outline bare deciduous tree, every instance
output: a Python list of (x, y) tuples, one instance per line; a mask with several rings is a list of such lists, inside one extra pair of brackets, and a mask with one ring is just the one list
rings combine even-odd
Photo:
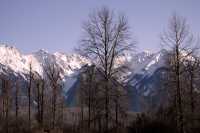
[(170, 57), (170, 71), (173, 75), (174, 79), (172, 82), (174, 83), (175, 91), (174, 100), (175, 98), (175, 106), (177, 118), (177, 128), (179, 129), (180, 133), (184, 133), (184, 123), (183, 104), (183, 94), (182, 96), (183, 90), (183, 86), (181, 83), (181, 77), (183, 73), (184, 69), (183, 64), (184, 60), (192, 54), (194, 50), (193, 48), (194, 40), (193, 36), (190, 31), (187, 23), (185, 18), (180, 17), (175, 14), (176, 15), (173, 15), (169, 22), (169, 26), (168, 31), (164, 32), (161, 37), (162, 45), (169, 50), (171, 54)]
[(116, 76), (124, 67), (123, 65), (119, 66), (116, 65), (116, 59), (124, 53), (124, 52), (129, 51), (133, 49), (134, 43), (132, 42), (131, 41), (129, 28), (127, 20), (125, 16), (115, 16), (114, 12), (111, 11), (107, 8), (102, 8), (102, 9), (95, 12), (93, 13), (95, 14), (90, 15), (89, 20), (85, 23), (83, 28), (84, 30), (84, 35), (82, 40), (81, 41), (81, 45), (79, 50), (86, 56), (92, 59), (93, 63), (100, 68), (100, 71), (102, 71), (104, 77), (105, 83), (104, 89), (105, 103), (104, 105), (105, 109), (105, 132), (108, 132), (110, 115), (110, 90), (108, 86), (109, 80), (111, 80), (111, 78), (117, 78), (117, 76)]

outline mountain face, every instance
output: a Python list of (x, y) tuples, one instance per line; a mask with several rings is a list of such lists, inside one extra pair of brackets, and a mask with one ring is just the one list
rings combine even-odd
[[(14, 80), (20, 78), (25, 83), (28, 79), (28, 75), (30, 64), (32, 64), (32, 70), (42, 76), (44, 75), (43, 67), (46, 61), (56, 63), (62, 70), (62, 77), (64, 85), (63, 91), (67, 104), (72, 106), (75, 101), (74, 99), (76, 92), (77, 86), (79, 83), (79, 74), (82, 67), (86, 65), (91, 63), (89, 60), (77, 54), (69, 54), (58, 52), (52, 54), (44, 50), (40, 50), (36, 52), (29, 54), (23, 54), (17, 49), (11, 46), (4, 45), (0, 45), (0, 71), (1, 75), (9, 77), (13, 77)], [(147, 51), (141, 52), (134, 55), (128, 54), (122, 55), (117, 61), (118, 65), (122, 64), (126, 62), (130, 68), (125, 74), (128, 78), (123, 82), (126, 82), (130, 97), (131, 105), (131, 110), (136, 111), (142, 111), (154, 106), (156, 106), (162, 103), (163, 96), (164, 92), (162, 89), (160, 82), (162, 81), (162, 76), (164, 73), (165, 68), (164, 65), (164, 60), (166, 53), (165, 49), (160, 51), (161, 52), (153, 53)]]
[(134, 59), (136, 63), (134, 66), (135, 70), (130, 76), (127, 84), (130, 92), (131, 105), (131, 109), (135, 111), (146, 111), (150, 109), (154, 109), (167, 101), (166, 92), (165, 88), (164, 90), (163, 88), (163, 84), (162, 83), (164, 79), (164, 75), (166, 74), (165, 61), (166, 56), (168, 51), (162, 50), (160, 52), (154, 53), (148, 54), (150, 53), (141, 53), (134, 57)]
[[(75, 54), (68, 54), (57, 52), (52, 54), (44, 50), (40, 50), (36, 52), (29, 54), (22, 54), (19, 50), (14, 47), (6, 45), (0, 45), (0, 74), (5, 77), (12, 77), (13, 80), (19, 80), (24, 82), (28, 81), (28, 76), (30, 64), (32, 65), (32, 71), (37, 72), (35, 73), (39, 74), (42, 78), (44, 74), (43, 67), (47, 61), (51, 63), (54, 63), (61, 68), (62, 74), (61, 76), (64, 84), (64, 87), (63, 92), (67, 98), (68, 93), (67, 93), (70, 88), (77, 82), (77, 78), (78, 72), (81, 68), (83, 66), (87, 64), (90, 64), (90, 61), (88, 59), (84, 58), (79, 55)], [(24, 88), (24, 94), (26, 91), (26, 84), (24, 84), (20, 87)]]

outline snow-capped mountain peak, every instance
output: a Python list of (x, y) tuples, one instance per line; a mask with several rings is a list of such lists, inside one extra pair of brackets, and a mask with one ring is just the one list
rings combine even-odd
[(12, 46), (4, 45), (0, 45), (0, 63), (9, 67), (15, 71), (16, 72), (21, 72), (25, 71), (27, 67), (26, 68), (25, 62), (26, 64), (26, 61), (24, 57), (19, 50)]
[[(69, 75), (74, 73), (74, 71), (80, 69), (83, 65), (90, 64), (91, 64), (91, 61), (77, 54), (68, 54), (61, 52), (56, 52), (52, 54), (47, 51), (43, 49), (40, 49), (39, 51), (29, 54), (22, 54), (19, 50), (14, 47), (6, 45), (0, 45), (0, 63), (9, 67), (12, 69), (16, 72), (21, 73), (28, 73), (30, 64), (32, 64), (33, 70), (41, 75), (43, 75), (43, 66), (47, 61), (53, 63), (57, 64), (63, 71), (64, 76), (65, 75)], [(163, 52), (166, 52), (161, 50), (161, 51), (157, 53), (153, 53), (149, 51), (145, 50), (144, 52), (141, 52), (134, 55), (132, 54), (127, 53), (121, 56), (116, 59), (117, 65), (123, 64), (128, 62), (133, 69), (135, 74), (136, 73), (145, 73), (143, 72), (153, 73), (156, 69), (157, 68), (163, 65), (162, 57), (163, 57), (165, 53)], [(130, 73), (134, 73), (132, 72), (127, 72)]]
[(40, 49), (39, 51), (29, 54), (22, 54), (19, 50), (14, 47), (6, 45), (0, 45), (0, 63), (12, 69), (14, 72), (22, 74), (27, 74), (29, 70), (30, 64), (32, 64), (32, 70), (36, 72), (42, 76), (43, 74), (43, 66), (47, 61), (53, 63), (57, 64), (62, 70), (63, 68), (64, 75), (69, 75), (73, 73), (76, 69), (80, 69), (83, 65), (91, 63), (87, 59), (77, 54), (67, 54), (59, 52), (52, 54), (47, 51), (43, 49)]
[[(61, 69), (61, 75), (63, 83), (63, 93), (67, 101), (72, 100), (75, 94), (75, 90), (80, 81), (79, 78), (80, 72), (86, 64), (90, 65), (92, 61), (77, 54), (70, 54), (59, 52), (51, 53), (43, 49), (42, 49), (30, 54), (24, 54), (14, 47), (6, 45), (0, 45), (0, 73), (7, 74), (8, 76), (13, 75), (11, 76), (17, 78), (20, 76), (21, 81), (27, 81), (27, 75), (29, 71), (30, 64), (32, 64), (32, 70), (38, 74), (43, 77), (44, 75), (44, 67), (47, 62), (51, 63), (55, 63)], [(124, 65), (122, 64), (128, 65), (129, 69), (123, 74), (119, 74), (119, 80), (122, 79), (122, 82), (126, 82), (130, 87), (131, 91), (136, 92), (138, 96), (143, 96), (147, 97), (155, 94), (156, 89), (156, 82), (159, 82), (159, 76), (156, 75), (158, 69), (164, 66), (164, 59), (163, 59), (166, 54), (164, 50), (162, 50), (156, 53), (153, 53), (146, 51), (135, 54), (126, 53), (116, 58), (116, 65)], [(133, 101), (137, 101), (137, 99), (133, 99)], [(135, 96), (132, 98), (136, 98)]]

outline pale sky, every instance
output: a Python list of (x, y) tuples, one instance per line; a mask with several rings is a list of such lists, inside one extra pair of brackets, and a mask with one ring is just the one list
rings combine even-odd
[(25, 53), (33, 52), (39, 49), (44, 49), (51, 52), (59, 51), (64, 52), (72, 52), (73, 48), (78, 45), (78, 41), (80, 40), (82, 23), (88, 19), (88, 14), (97, 8), (101, 8), (102, 6), (106, 6), (115, 11), (124, 13), (127, 16), (133, 37), (137, 38), (138, 42), (137, 47), (141, 50), (148, 50), (157, 51), (160, 47), (159, 34), (167, 27), (167, 23), (170, 16), (175, 12), (180, 15), (186, 17), (191, 27), (191, 29), (196, 35), (200, 33), (200, 0), (0, 0), (0, 43), (5, 43), (16, 47)]

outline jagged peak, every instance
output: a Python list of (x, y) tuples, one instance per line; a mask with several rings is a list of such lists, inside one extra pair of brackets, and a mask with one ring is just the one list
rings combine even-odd
[(21, 54), (20, 50), (13, 46), (5, 44), (0, 44), (0, 50), (1, 50), (0, 54), (7, 54), (12, 53), (17, 55), (21, 55)]
[(39, 49), (39, 50), (33, 53), (33, 54), (40, 55), (46, 55), (50, 54), (47, 50), (43, 49)]
[[(49, 53), (47, 50), (41, 49), (33, 53), (25, 55), (21, 54), (19, 50), (12, 46), (6, 45), (0, 45), (5, 54), (0, 53), (0, 55), (4, 58), (0, 59), (0, 63), (4, 64), (11, 67), (13, 69), (17, 68), (16, 70), (19, 72), (23, 72), (25, 73), (29, 68), (28, 64), (29, 65), (30, 63), (34, 64), (33, 69), (42, 75), (42, 68), (45, 63), (46, 60), (53, 62), (59, 65), (63, 70), (66, 75), (69, 74), (73, 73), (76, 69), (80, 69), (83, 66), (87, 64), (91, 64), (90, 60), (76, 53), (67, 53), (61, 52)], [(124, 63), (128, 63), (130, 62), (131, 67), (136, 70), (136, 71), (146, 67), (148, 70), (152, 68), (151, 66), (155, 66), (156, 63), (159, 62), (159, 52), (155, 53), (145, 50), (145, 51), (138, 53), (134, 55), (130, 53), (125, 53), (118, 58), (116, 59), (117, 65), (120, 65)], [(16, 51), (15, 53), (11, 52), (12, 53), (6, 52), (6, 50), (11, 51)], [(163, 50), (161, 50), (160, 53), (164, 53)]]

